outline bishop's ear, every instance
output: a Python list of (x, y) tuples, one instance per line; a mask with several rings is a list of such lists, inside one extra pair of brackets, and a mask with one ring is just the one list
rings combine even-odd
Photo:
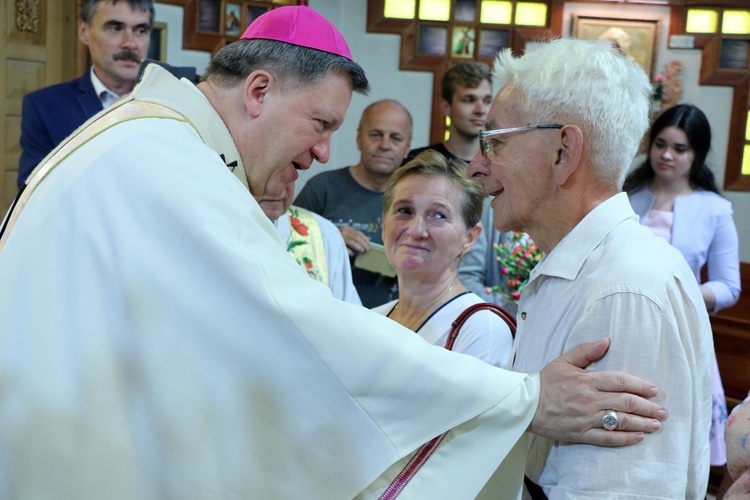
[(248, 112), (251, 116), (256, 117), (262, 112), (262, 109), (266, 102), (268, 97), (268, 93), (275, 87), (276, 81), (273, 75), (263, 70), (254, 71), (246, 78), (243, 89), (243, 101)]

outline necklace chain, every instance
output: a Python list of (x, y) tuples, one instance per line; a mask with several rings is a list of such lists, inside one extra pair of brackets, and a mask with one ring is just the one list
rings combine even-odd
[[(405, 327), (415, 332), (414, 327), (420, 324), (432, 311), (432, 307), (428, 307), (422, 315)], [(438, 303), (438, 302), (443, 296), (451, 291), (454, 285), (452, 285), (440, 294), (437, 298), (433, 300), (432, 304)], [(394, 307), (392, 312), (394, 312), (399, 308), (400, 300)]]

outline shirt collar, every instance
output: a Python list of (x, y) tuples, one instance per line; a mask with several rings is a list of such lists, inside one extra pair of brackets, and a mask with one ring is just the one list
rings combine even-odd
[(91, 81), (96, 93), (102, 104), (104, 109), (108, 107), (117, 100), (120, 96), (113, 92), (108, 89), (103, 83), (96, 75), (94, 71), (92, 66), (90, 71)]
[(571, 280), (575, 279), (587, 258), (599, 245), (615, 226), (628, 219), (637, 217), (634, 212), (625, 193), (619, 193), (600, 204), (585, 216), (539, 264), (532, 272), (531, 279), (540, 275), (552, 276)]

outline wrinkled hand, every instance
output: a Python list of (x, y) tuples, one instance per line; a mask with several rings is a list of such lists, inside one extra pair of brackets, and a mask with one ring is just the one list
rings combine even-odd
[[(546, 366), (541, 372), (541, 387), (540, 402), (529, 429), (533, 433), (555, 440), (606, 446), (620, 446), (634, 444), (643, 440), (646, 434), (660, 430), (661, 424), (667, 417), (666, 408), (647, 400), (658, 396), (659, 392), (656, 386), (637, 377), (621, 372), (583, 370), (587, 365), (603, 356), (609, 346), (609, 339), (605, 338), (596, 342), (582, 345), (566, 353)], [(609, 431), (602, 428), (601, 420), (605, 410), (616, 410), (619, 420), (617, 430)]]
[(349, 226), (340, 226), (339, 229), (345, 242), (350, 258), (357, 254), (366, 252), (369, 248), (369, 238), (363, 233)]

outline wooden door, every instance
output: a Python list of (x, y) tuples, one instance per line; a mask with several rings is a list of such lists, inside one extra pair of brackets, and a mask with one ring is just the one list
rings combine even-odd
[(3, 118), (2, 135), (3, 153), (0, 159), (0, 220), (10, 205), (17, 192), (16, 180), (20, 153), (19, 141), (22, 99), (25, 94), (36, 89), (77, 77), (76, 53), (80, 52), (77, 41), (76, 26), (76, 0), (1, 0), (0, 25), (2, 29), (0, 45), (0, 111)]

